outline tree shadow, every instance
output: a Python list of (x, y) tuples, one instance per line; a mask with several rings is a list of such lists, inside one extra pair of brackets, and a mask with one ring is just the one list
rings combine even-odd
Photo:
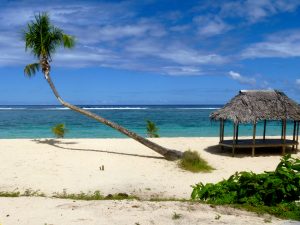
[(38, 144), (47, 144), (52, 146), (58, 148), (71, 151), (82, 151), (93, 152), (104, 153), (120, 155), (138, 157), (145, 158), (162, 159), (166, 159), (163, 157), (155, 156), (141, 155), (137, 154), (125, 153), (110, 151), (105, 150), (87, 149), (78, 148), (64, 147), (63, 147), (58, 144), (64, 144), (68, 145), (77, 144), (77, 142), (67, 142), (55, 139), (45, 139), (41, 140), (37, 139), (32, 140), (32, 141)]
[[(262, 156), (264, 157), (269, 156), (276, 156), (281, 155), (282, 151), (282, 147), (269, 147), (265, 148), (256, 148), (255, 151), (255, 156), (253, 157)], [(228, 147), (224, 147), (222, 150), (220, 145), (214, 145), (206, 148), (203, 150), (211, 154), (224, 156), (227, 157), (232, 157), (232, 148)], [(235, 151), (234, 157), (238, 158), (251, 157), (252, 152), (252, 148), (236, 148)], [(297, 154), (297, 152), (293, 151), (291, 147), (286, 147), (286, 151), (285, 149), (286, 154)]]

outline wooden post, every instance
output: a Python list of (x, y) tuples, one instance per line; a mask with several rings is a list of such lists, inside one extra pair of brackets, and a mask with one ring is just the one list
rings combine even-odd
[(252, 153), (252, 157), (256, 156), (255, 155), (255, 144), (256, 130), (256, 120), (253, 124), (253, 140)]
[(233, 126), (234, 126), (233, 133), (233, 138), (232, 153), (232, 157), (234, 157), (235, 150), (235, 146), (236, 142), (235, 143), (236, 131), (236, 124), (234, 121)]
[(286, 120), (283, 120), (283, 142), (282, 151), (282, 155), (286, 154), (285, 153), (285, 151), (286, 145), (285, 147), (286, 139)]
[(282, 127), (281, 125), (281, 141), (283, 138), (283, 119), (281, 122)]
[(266, 120), (264, 120), (264, 126), (263, 135), (263, 139), (265, 142), (266, 130)]
[(219, 139), (219, 143), (223, 142), (222, 141), (222, 119), (220, 119), (220, 128)]
[(224, 133), (225, 127), (224, 129), (225, 125), (225, 120), (223, 120), (222, 127), (222, 143), (224, 140)]
[[(294, 119), (293, 126), (293, 141), (294, 143), (296, 139), (295, 135), (296, 137), (296, 122)], [(292, 151), (296, 150), (295, 149), (295, 145), (293, 143), (292, 147)]]
[(236, 127), (237, 125), (236, 134), (236, 143), (238, 143), (239, 129), (239, 123), (237, 123)]
[(297, 125), (296, 134), (296, 142), (297, 140), (296, 148), (296, 152), (298, 149), (298, 142), (299, 138), (298, 140), (299, 136), (298, 137), (299, 133), (299, 121), (297, 121)]

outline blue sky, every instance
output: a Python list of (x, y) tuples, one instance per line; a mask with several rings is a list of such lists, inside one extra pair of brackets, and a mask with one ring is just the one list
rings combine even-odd
[(47, 11), (53, 23), (61, 28), (67, 33), (76, 37), (76, 47), (71, 50), (60, 49), (53, 58), (51, 75), (60, 93), (66, 100), (76, 104), (223, 104), (242, 89), (279, 89), (300, 103), (300, 0), (204, 1), (161, 0), (127, 1), (31, 1), (1, 0), (0, 5), (0, 104), (58, 104), (41, 74), (29, 79), (22, 74), (25, 65), (34, 61), (33, 57), (25, 51), (21, 36), (21, 31), (37, 12)]

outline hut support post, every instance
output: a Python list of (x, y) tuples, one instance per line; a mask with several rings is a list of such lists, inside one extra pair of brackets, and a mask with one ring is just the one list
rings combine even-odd
[[(224, 139), (224, 132), (225, 120), (222, 119), (222, 129), (221, 140), (223, 143)], [(221, 150), (224, 150), (224, 146), (221, 146)]]
[[(296, 138), (296, 121), (294, 121), (293, 124), (293, 142), (295, 142)], [(293, 143), (292, 147), (292, 151), (296, 150), (295, 149), (295, 145)]]
[(286, 145), (285, 147), (286, 139), (286, 120), (283, 120), (283, 142), (282, 151), (282, 155), (286, 154), (285, 153), (285, 151)]
[[(224, 120), (222, 119), (220, 119), (220, 139), (219, 143), (221, 144), (222, 143), (224, 139)], [(224, 147), (225, 146), (221, 145), (221, 150), (225, 149), (224, 148)]]
[(222, 120), (222, 143), (224, 140), (224, 133), (225, 127), (224, 129), (225, 124), (225, 120)]
[(256, 120), (253, 124), (253, 140), (252, 153), (252, 157), (256, 156), (255, 155), (255, 144), (256, 130)]
[(234, 126), (233, 133), (233, 138), (232, 153), (232, 157), (234, 157), (235, 149), (236, 139), (235, 141), (236, 135), (236, 127), (237, 129), (236, 124), (234, 121), (233, 128)]
[(281, 122), (281, 141), (283, 138), (283, 119)]
[(264, 120), (264, 126), (263, 135), (263, 139), (265, 142), (266, 130), (266, 120)]
[(298, 142), (299, 138), (298, 140), (299, 136), (299, 121), (297, 121), (297, 125), (296, 134), (296, 142), (297, 140), (296, 148), (296, 152), (298, 149)]
[(239, 123), (237, 123), (236, 128), (237, 126), (236, 131), (236, 142), (238, 142), (239, 130)]
[(220, 130), (219, 139), (219, 143), (223, 142), (222, 141), (222, 119), (220, 119)]

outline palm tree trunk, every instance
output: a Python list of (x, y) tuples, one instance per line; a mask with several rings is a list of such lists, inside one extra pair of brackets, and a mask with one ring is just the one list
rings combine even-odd
[(91, 112), (78, 107), (66, 102), (61, 98), (56, 89), (51, 79), (50, 74), (48, 70), (47, 69), (44, 73), (45, 78), (50, 86), (54, 94), (58, 100), (62, 105), (86, 116), (96, 120), (110, 127), (115, 129), (133, 139), (148, 147), (163, 156), (168, 160), (176, 160), (182, 158), (183, 153), (179, 151), (175, 150), (171, 150), (161, 146), (144, 138), (129, 130), (117, 124)]

